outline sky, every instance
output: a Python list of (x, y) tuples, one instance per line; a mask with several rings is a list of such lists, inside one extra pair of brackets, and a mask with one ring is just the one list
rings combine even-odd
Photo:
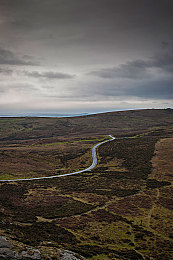
[(35, 0), (0, 0), (0, 114), (36, 113), (93, 113), (118, 110), (150, 108), (162, 108), (173, 107), (173, 0), (167, 0)]

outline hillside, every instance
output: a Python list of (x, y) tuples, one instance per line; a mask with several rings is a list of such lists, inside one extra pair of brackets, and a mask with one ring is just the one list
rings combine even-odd
[[(63, 249), (77, 252), (76, 259), (80, 259), (80, 255), (87, 259), (97, 260), (118, 259), (126, 260), (151, 259), (166, 260), (171, 259), (173, 242), (172, 232), (173, 178), (172, 172), (173, 166), (173, 109), (163, 110), (141, 110), (106, 113), (72, 118), (0, 118), (0, 180), (9, 179), (36, 177), (56, 175), (71, 172), (88, 167), (91, 163), (91, 149), (93, 145), (108, 138), (107, 134), (111, 134), (116, 137), (125, 137), (108, 142), (100, 146), (98, 150), (98, 165), (92, 171), (54, 179), (4, 183), (0, 181), (0, 245), (2, 240), (1, 236), (5, 236), (13, 247), (9, 250), (17, 251), (19, 255), (23, 252), (30, 252), (38, 256), (38, 259), (61, 259), (60, 253)], [(0, 247), (0, 257), (4, 255)]]
[(139, 132), (144, 131), (162, 129), (166, 126), (170, 126), (173, 122), (173, 109), (149, 109), (147, 110), (135, 110), (129, 111), (111, 112), (85, 116), (78, 117), (64, 118), (32, 118), (28, 117), (22, 118), (0, 118), (0, 141), (9, 141), (26, 140), (42, 138), (57, 138), (66, 137), (70, 135), (74, 138), (86, 136), (113, 134), (117, 136), (132, 135)]

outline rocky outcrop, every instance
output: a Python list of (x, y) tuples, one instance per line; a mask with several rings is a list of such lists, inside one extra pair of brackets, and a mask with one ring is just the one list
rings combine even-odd
[(41, 259), (41, 255), (39, 250), (35, 249), (30, 249), (26, 251), (22, 251), (19, 253), (12, 249), (13, 247), (13, 245), (7, 241), (6, 237), (2, 236), (0, 236), (0, 259), (33, 259), (37, 260)]
[(18, 253), (14, 251), (11, 249), (13, 246), (12, 244), (8, 242), (4, 236), (0, 236), (0, 259), (20, 259)]
[[(46, 259), (51, 260), (52, 258), (47, 255), (42, 258), (42, 254), (41, 254), (40, 250), (28, 247), (24, 250), (19, 252), (17, 252), (13, 249), (14, 245), (7, 241), (6, 237), (2, 236), (0, 236), (0, 259), (14, 260), (15, 259), (30, 259), (37, 260)], [(67, 250), (58, 249), (59, 254), (57, 259), (63, 260), (86, 260), (83, 257), (71, 251)], [(55, 255), (53, 259), (55, 259), (56, 256)]]
[(60, 250), (60, 259), (63, 260), (84, 260), (86, 259), (73, 252), (68, 250)]

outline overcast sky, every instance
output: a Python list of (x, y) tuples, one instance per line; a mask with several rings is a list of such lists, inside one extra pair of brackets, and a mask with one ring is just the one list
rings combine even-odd
[(44, 112), (69, 113), (98, 112), (129, 109), (146, 108), (162, 108), (173, 107), (173, 0), (167, 0), (35, 0), (0, 0), (0, 114), (7, 113), (33, 113)]

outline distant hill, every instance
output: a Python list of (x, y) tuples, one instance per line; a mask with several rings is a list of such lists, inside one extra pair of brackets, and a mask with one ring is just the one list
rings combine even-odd
[(44, 138), (52, 138), (60, 136), (70, 136), (98, 135), (113, 134), (117, 136), (132, 135), (138, 133), (144, 132), (150, 130), (154, 130), (162, 128), (173, 125), (173, 109), (154, 109), (134, 110), (126, 111), (110, 112), (91, 115), (87, 115), (75, 117), (51, 118), (21, 117), (15, 118), (9, 117), (4, 117), (0, 118), (0, 141), (29, 139)]

